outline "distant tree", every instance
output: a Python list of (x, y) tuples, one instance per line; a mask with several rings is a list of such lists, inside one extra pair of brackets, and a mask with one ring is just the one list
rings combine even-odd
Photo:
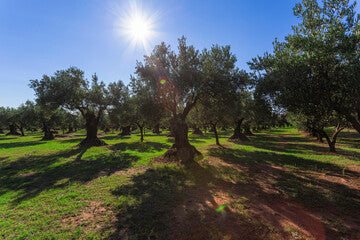
[(55, 109), (46, 107), (46, 106), (37, 104), (35, 108), (35, 113), (38, 124), (42, 129), (44, 134), (42, 141), (47, 141), (55, 139), (54, 133), (52, 129), (53, 129), (58, 126), (61, 126), (61, 123), (63, 119), (63, 112), (58, 108)]
[(8, 126), (9, 132), (5, 135), (22, 135), (18, 132), (17, 131), (18, 127), (19, 117), (17, 110), (18, 109), (12, 108), (2, 108), (0, 112), (0, 117), (2, 124)]
[[(324, 142), (323, 139), (324, 137), (326, 139), (326, 143), (328, 144), (330, 152), (336, 152), (336, 143), (338, 135), (345, 127), (349, 127), (349, 123), (342, 117), (335, 112), (330, 113), (326, 116), (322, 115), (316, 115), (314, 114), (310, 115), (299, 112), (297, 113), (289, 113), (288, 116), (289, 121), (298, 129), (302, 131), (308, 132), (311, 136), (315, 137), (320, 142)], [(332, 130), (325, 130), (326, 127), (332, 127)]]
[(31, 80), (30, 86), (34, 89), (37, 97), (37, 102), (41, 105), (55, 108), (60, 107), (72, 111), (76, 110), (80, 112), (86, 123), (87, 136), (80, 144), (80, 146), (88, 147), (89, 146), (100, 146), (106, 144), (106, 143), (97, 137), (99, 122), (108, 106), (115, 100), (117, 91), (121, 91), (121, 88), (116, 88), (118, 85), (113, 84), (111, 89), (107, 88), (103, 82), (99, 82), (98, 78), (96, 74), (93, 75), (91, 83), (84, 78), (84, 72), (74, 67), (71, 67), (65, 70), (58, 71), (51, 77), (44, 75), (41, 80)]
[(131, 117), (132, 118), (131, 122), (135, 123), (140, 130), (141, 138), (142, 143), (144, 139), (144, 130), (145, 126), (153, 127), (160, 122), (163, 115), (163, 108), (161, 104), (155, 100), (154, 95), (151, 88), (147, 83), (136, 78), (132, 77), (130, 84), (132, 108)]
[(17, 112), (17, 119), (18, 125), (17, 123), (18, 128), (20, 131), (22, 136), (25, 136), (24, 129), (33, 128), (38, 124), (37, 120), (35, 105), (34, 103), (30, 101), (26, 101), (25, 104), (20, 105), (20, 107), (16, 110)]
[(217, 128), (222, 122), (223, 126), (225, 122), (229, 120), (232, 115), (234, 104), (234, 99), (237, 94), (238, 87), (240, 82), (240, 71), (235, 65), (237, 60), (230, 50), (230, 46), (225, 46), (221, 47), (217, 45), (213, 45), (209, 50), (205, 49), (202, 54), (202, 62), (201, 69), (205, 84), (204, 89), (206, 93), (201, 96), (200, 101), (202, 107), (199, 113), (206, 123), (206, 124), (210, 126), (213, 131), (215, 136), (216, 144), (220, 145)]

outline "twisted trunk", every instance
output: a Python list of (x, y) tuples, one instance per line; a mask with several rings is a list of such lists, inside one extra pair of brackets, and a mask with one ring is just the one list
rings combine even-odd
[(330, 152), (336, 152), (336, 148), (335, 147), (338, 134), (344, 129), (344, 128), (339, 125), (341, 124), (338, 124), (331, 138), (328, 135), (322, 128), (321, 133), (326, 140), (329, 146), (329, 148)]
[(245, 126), (244, 124), (244, 134), (248, 136), (253, 136), (255, 135), (251, 132), (250, 127), (250, 126), (246, 124)]
[(123, 136), (127, 136), (131, 135), (131, 126), (130, 125), (128, 126), (122, 127), (122, 132), (118, 135)]
[(101, 146), (106, 145), (106, 143), (98, 138), (97, 135), (98, 130), (99, 118), (94, 115), (96, 114), (92, 113), (89, 113), (85, 115), (86, 127), (87, 134), (86, 137), (79, 145), (81, 147)]
[(21, 133), (21, 136), (25, 136), (24, 131), (24, 130), (23, 126), (20, 126), (19, 129)]
[(14, 124), (10, 124), (9, 127), (9, 132), (5, 135), (20, 135), (17, 131), (16, 125)]
[(48, 124), (44, 123), (43, 124), (44, 138), (43, 136), (42, 141), (53, 140), (55, 138), (52, 131), (51, 130), (47, 125)]
[(234, 134), (228, 139), (233, 140), (247, 141), (249, 140), (246, 136), (242, 131), (242, 123), (244, 120), (244, 118), (243, 118), (239, 120), (238, 119), (236, 126), (235, 130), (234, 128)]
[(158, 134), (162, 133), (160, 131), (160, 124), (158, 123), (154, 126), (153, 131), (153, 133)]
[(173, 159), (179, 160), (183, 163), (185, 164), (189, 164), (194, 161), (194, 159), (202, 155), (201, 154), (195, 147), (191, 145), (188, 139), (188, 127), (186, 123), (184, 118), (179, 116), (176, 116), (171, 119), (170, 124), (171, 132), (173, 133), (175, 140), (175, 142), (171, 148), (166, 152), (164, 156), (168, 158)]

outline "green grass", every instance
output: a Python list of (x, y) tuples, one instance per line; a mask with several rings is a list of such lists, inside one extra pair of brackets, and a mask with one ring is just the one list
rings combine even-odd
[[(275, 187), (287, 198), (298, 202), (310, 209), (328, 206), (339, 208), (338, 212), (356, 217), (354, 208), (360, 209), (359, 192), (340, 184), (335, 184), (314, 178), (311, 174), (303, 174), (308, 171), (324, 174), (333, 174), (359, 178), (359, 173), (352, 170), (349, 166), (360, 165), (359, 135), (351, 131), (346, 131), (340, 135), (337, 154), (329, 154), (326, 145), (315, 143), (291, 128), (282, 128), (261, 132), (251, 137), (251, 141), (238, 144), (226, 141), (231, 132), (222, 132), (219, 139), (225, 148), (216, 147), (214, 137), (210, 134), (203, 136), (190, 136), (191, 143), (206, 156), (197, 167), (188, 169), (174, 164), (153, 163), (152, 159), (162, 154), (172, 145), (173, 139), (166, 137), (167, 133), (160, 135), (146, 134), (144, 143), (139, 142), (139, 133), (122, 138), (113, 133), (102, 137), (109, 146), (80, 149), (76, 147), (83, 137), (84, 132), (77, 132), (74, 138), (67, 138), (50, 141), (40, 141), (42, 134), (34, 134), (24, 137), (17, 137), (0, 135), (0, 239), (101, 239), (105, 238), (156, 239), (166, 239), (173, 234), (171, 230), (174, 210), (179, 204), (192, 197), (191, 192), (201, 188), (206, 199), (214, 198), (212, 189), (225, 188), (229, 197), (237, 197), (228, 204), (234, 211), (229, 218), (240, 220), (246, 225), (250, 236), (254, 230), (259, 238), (267, 239), (277, 234), (271, 225), (251, 218), (245, 211), (250, 207), (245, 204), (252, 197), (236, 189), (240, 186), (250, 186), (255, 193), (264, 194), (262, 189), (254, 180), (258, 173), (257, 166), (280, 166), (286, 169), (277, 176)], [(216, 215), (211, 208), (199, 211), (193, 210), (186, 212), (185, 218), (197, 219), (208, 239), (216, 239), (226, 234), (219, 224), (207, 221)], [(341, 226), (341, 232), (350, 236), (353, 232), (344, 228), (342, 223), (324, 220), (329, 227)], [(211, 159), (216, 159), (220, 165), (211, 163)], [(189, 231), (184, 223), (181, 231)]]

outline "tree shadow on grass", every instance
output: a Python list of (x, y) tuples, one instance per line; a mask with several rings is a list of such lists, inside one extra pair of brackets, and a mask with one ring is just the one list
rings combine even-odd
[[(259, 221), (251, 221), (241, 214), (232, 211), (228, 208), (222, 211), (215, 211), (220, 207), (214, 199), (213, 195), (209, 188), (210, 184), (221, 182), (208, 170), (195, 163), (194, 165), (185, 170), (183, 168), (171, 166), (162, 166), (150, 169), (143, 173), (132, 176), (128, 184), (120, 186), (113, 191), (113, 194), (118, 197), (117, 218), (116, 231), (108, 238), (113, 239), (224, 239), (227, 235), (248, 237), (242, 239), (261, 239), (269, 233), (269, 228)], [(228, 188), (234, 187), (232, 183), (226, 183)], [(226, 211), (226, 215), (222, 214)]]
[(32, 141), (28, 141), (26, 142), (16, 142), (4, 143), (0, 143), (0, 149), (16, 148), (32, 146), (43, 144), (46, 142)]
[[(221, 159), (226, 162), (238, 164), (247, 165), (263, 163), (269, 163), (282, 166), (286, 166), (303, 170), (322, 171), (327, 170), (325, 171), (335, 172), (341, 174), (344, 169), (339, 166), (334, 164), (302, 158), (291, 155), (280, 154), (268, 152), (263, 152), (257, 151), (251, 152), (238, 149), (224, 148), (210, 148), (208, 154), (211, 156), (217, 157)], [(358, 176), (359, 174), (355, 172), (349, 171), (347, 172), (354, 174), (354, 176)]]
[[(329, 152), (329, 148), (325, 142), (321, 145), (316, 144), (315, 139), (304, 137), (295, 137), (270, 135), (268, 136), (256, 136), (251, 138), (254, 140), (247, 142), (242, 142), (241, 145), (251, 146), (262, 149), (293, 154), (299, 153), (317, 155), (330, 154), (334, 154)], [(360, 156), (358, 152), (347, 150), (342, 149), (339, 147), (337, 147), (337, 152), (336, 154), (348, 157), (352, 160), (356, 160), (357, 157)]]
[[(275, 211), (281, 211), (283, 214), (295, 210), (291, 205), (284, 208), (279, 203), (279, 199), (290, 199), (311, 210), (321, 221), (321, 225), (325, 226), (324, 234), (331, 239), (338, 239), (342, 236), (347, 236), (353, 239), (356, 234), (360, 234), (360, 227), (354, 228), (353, 226), (359, 225), (358, 214), (354, 209), (360, 209), (360, 191), (343, 183), (353, 181), (360, 178), (360, 173), (348, 170), (344, 173), (342, 168), (334, 164), (318, 162), (312, 160), (300, 158), (292, 156), (275, 154), (267, 154), (260, 152), (244, 152), (240, 150), (230, 149), (210, 149), (209, 155), (217, 157), (228, 163), (235, 164), (248, 173), (238, 173), (252, 180), (252, 183), (262, 182), (255, 189), (253, 183), (250, 189), (248, 187), (249, 192), (256, 192), (257, 196), (263, 195), (266, 200), (267, 206)], [(275, 179), (270, 188), (277, 189), (280, 193), (273, 196), (267, 194), (261, 189), (267, 184), (271, 183), (270, 179)], [(300, 218), (304, 211), (298, 208), (298, 210), (292, 213), (293, 218)], [(272, 166), (279, 165), (295, 167), (293, 170), (285, 170)], [(246, 191), (241, 193), (250, 200), (256, 198)], [(302, 171), (296, 169), (309, 170), (321, 173), (315, 174), (309, 171)], [(249, 181), (242, 181), (248, 186)], [(338, 219), (336, 222), (332, 219)], [(273, 218), (270, 214), (268, 217)]]
[[(101, 175), (109, 175), (116, 171), (126, 169), (132, 166), (135, 162), (139, 160), (139, 157), (125, 153), (116, 152), (116, 153), (97, 155), (95, 158), (82, 160), (81, 158), (87, 149), (72, 149), (53, 154), (42, 156), (32, 156), (21, 158), (16, 161), (10, 163), (0, 169), (0, 195), (4, 194), (9, 191), (20, 191), (11, 203), (18, 204), (23, 201), (34, 197), (46, 190), (54, 188), (61, 188), (73, 182), (85, 183)], [(70, 160), (62, 163), (61, 159), (68, 158), (75, 155), (79, 156), (74, 160)], [(64, 183), (58, 184), (59, 180), (68, 179)]]
[(109, 148), (112, 150), (117, 151), (124, 151), (129, 150), (141, 152), (157, 152), (161, 151), (170, 147), (169, 145), (155, 142), (121, 142), (110, 146)]
[(10, 137), (0, 137), (0, 141), (3, 140), (11, 140), (16, 139), (18, 138)]
[(353, 132), (347, 131), (345, 132), (341, 132), (339, 135), (339, 142), (350, 146), (350, 147), (359, 149), (360, 147), (360, 134), (356, 132)]

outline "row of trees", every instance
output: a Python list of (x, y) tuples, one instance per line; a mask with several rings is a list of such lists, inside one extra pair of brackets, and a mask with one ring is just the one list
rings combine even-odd
[[(340, 131), (347, 127), (352, 127), (360, 133), (360, 29), (359, 15), (355, 11), (356, 2), (351, 3), (347, 0), (324, 0), (321, 4), (316, 0), (304, 0), (295, 6), (294, 13), (300, 20), (299, 24), (293, 27), (293, 33), (288, 35), (283, 42), (275, 41), (273, 53), (267, 53), (262, 57), (257, 57), (248, 64), (257, 74), (257, 89), (262, 98), (274, 103), (290, 113), (292, 121), (301, 129), (307, 131), (321, 141), (325, 138), (331, 151), (335, 152), (336, 139)], [(324, 129), (333, 125), (334, 132), (330, 136)]]
[(54, 139), (52, 128), (68, 129), (69, 133), (75, 128), (84, 126), (87, 133), (86, 138), (79, 144), (86, 147), (106, 144), (96, 136), (100, 126), (105, 130), (123, 128), (123, 134), (127, 134), (130, 128), (135, 126), (140, 130), (142, 142), (144, 138), (144, 128), (154, 128), (154, 132), (159, 133), (160, 126), (169, 128), (175, 142), (171, 149), (166, 153), (166, 157), (179, 159), (184, 162), (191, 162), (199, 153), (188, 141), (188, 123), (193, 128), (195, 133), (202, 134), (201, 128), (208, 127), (215, 133), (216, 144), (220, 145), (217, 128), (235, 127), (232, 139), (246, 140), (245, 133), (251, 134), (250, 128), (259, 129), (266, 127), (270, 124), (275, 124), (277, 117), (268, 103), (252, 95), (253, 82), (252, 77), (247, 73), (237, 68), (235, 55), (231, 53), (230, 46), (222, 46), (214, 45), (211, 49), (197, 50), (192, 46), (188, 46), (184, 37), (179, 39), (177, 52), (172, 51), (169, 46), (163, 43), (155, 47), (151, 55), (145, 57), (143, 62), (138, 62), (135, 73), (127, 87), (121, 80), (107, 85), (98, 80), (97, 74), (93, 75), (91, 81), (86, 80), (83, 71), (74, 67), (56, 72), (51, 76), (44, 75), (41, 80), (30, 80), (30, 87), (34, 89), (36, 97), (36, 103), (28, 102), (16, 109), (1, 109), (2, 126), (9, 126), (10, 134), (17, 134), (16, 128), (24, 135), (23, 129), (42, 128), (44, 132), (44, 140)]
[[(349, 0), (324, 0), (321, 5), (315, 0), (304, 0), (294, 8), (295, 15), (299, 17), (300, 23), (293, 27), (293, 33), (287, 36), (284, 42), (274, 41), (274, 53), (255, 58), (248, 63), (253, 72), (250, 74), (236, 67), (236, 58), (228, 46), (215, 45), (208, 49), (198, 50), (193, 46), (187, 45), (185, 37), (179, 38), (177, 51), (171, 50), (170, 46), (163, 43), (155, 47), (151, 54), (137, 64), (135, 74), (127, 86), (120, 81), (105, 85), (95, 74), (90, 81), (86, 80), (83, 71), (74, 67), (56, 72), (51, 76), (44, 75), (41, 80), (31, 80), (30, 87), (34, 89), (36, 96), (36, 104), (28, 102), (16, 110), (2, 109), (1, 121), (9, 126), (10, 133), (16, 132), (16, 128), (23, 132), (30, 122), (40, 123), (45, 133), (44, 139), (52, 139), (50, 127), (62, 125), (56, 119), (61, 115), (71, 127), (80, 126), (82, 121), (88, 135), (79, 146), (97, 146), (106, 144), (97, 137), (98, 128), (123, 128), (123, 134), (128, 134), (131, 127), (135, 125), (140, 131), (143, 141), (145, 128), (154, 128), (154, 132), (159, 132), (160, 126), (168, 128), (176, 142), (164, 156), (179, 159), (186, 163), (190, 162), (200, 154), (188, 141), (188, 126), (192, 127), (195, 133), (201, 134), (201, 127), (211, 127), (216, 139), (216, 144), (220, 145), (217, 129), (231, 127), (235, 130), (230, 139), (244, 141), (251, 133), (250, 128), (256, 129), (277, 124), (287, 124), (289, 120), (300, 129), (307, 131), (321, 141), (325, 138), (331, 151), (335, 151), (336, 138), (342, 129), (351, 126), (360, 132), (360, 83), (358, 74), (360, 69), (360, 29), (359, 18), (355, 13), (355, 3), (350, 4)], [(334, 126), (332, 136), (328, 135), (324, 128)]]

